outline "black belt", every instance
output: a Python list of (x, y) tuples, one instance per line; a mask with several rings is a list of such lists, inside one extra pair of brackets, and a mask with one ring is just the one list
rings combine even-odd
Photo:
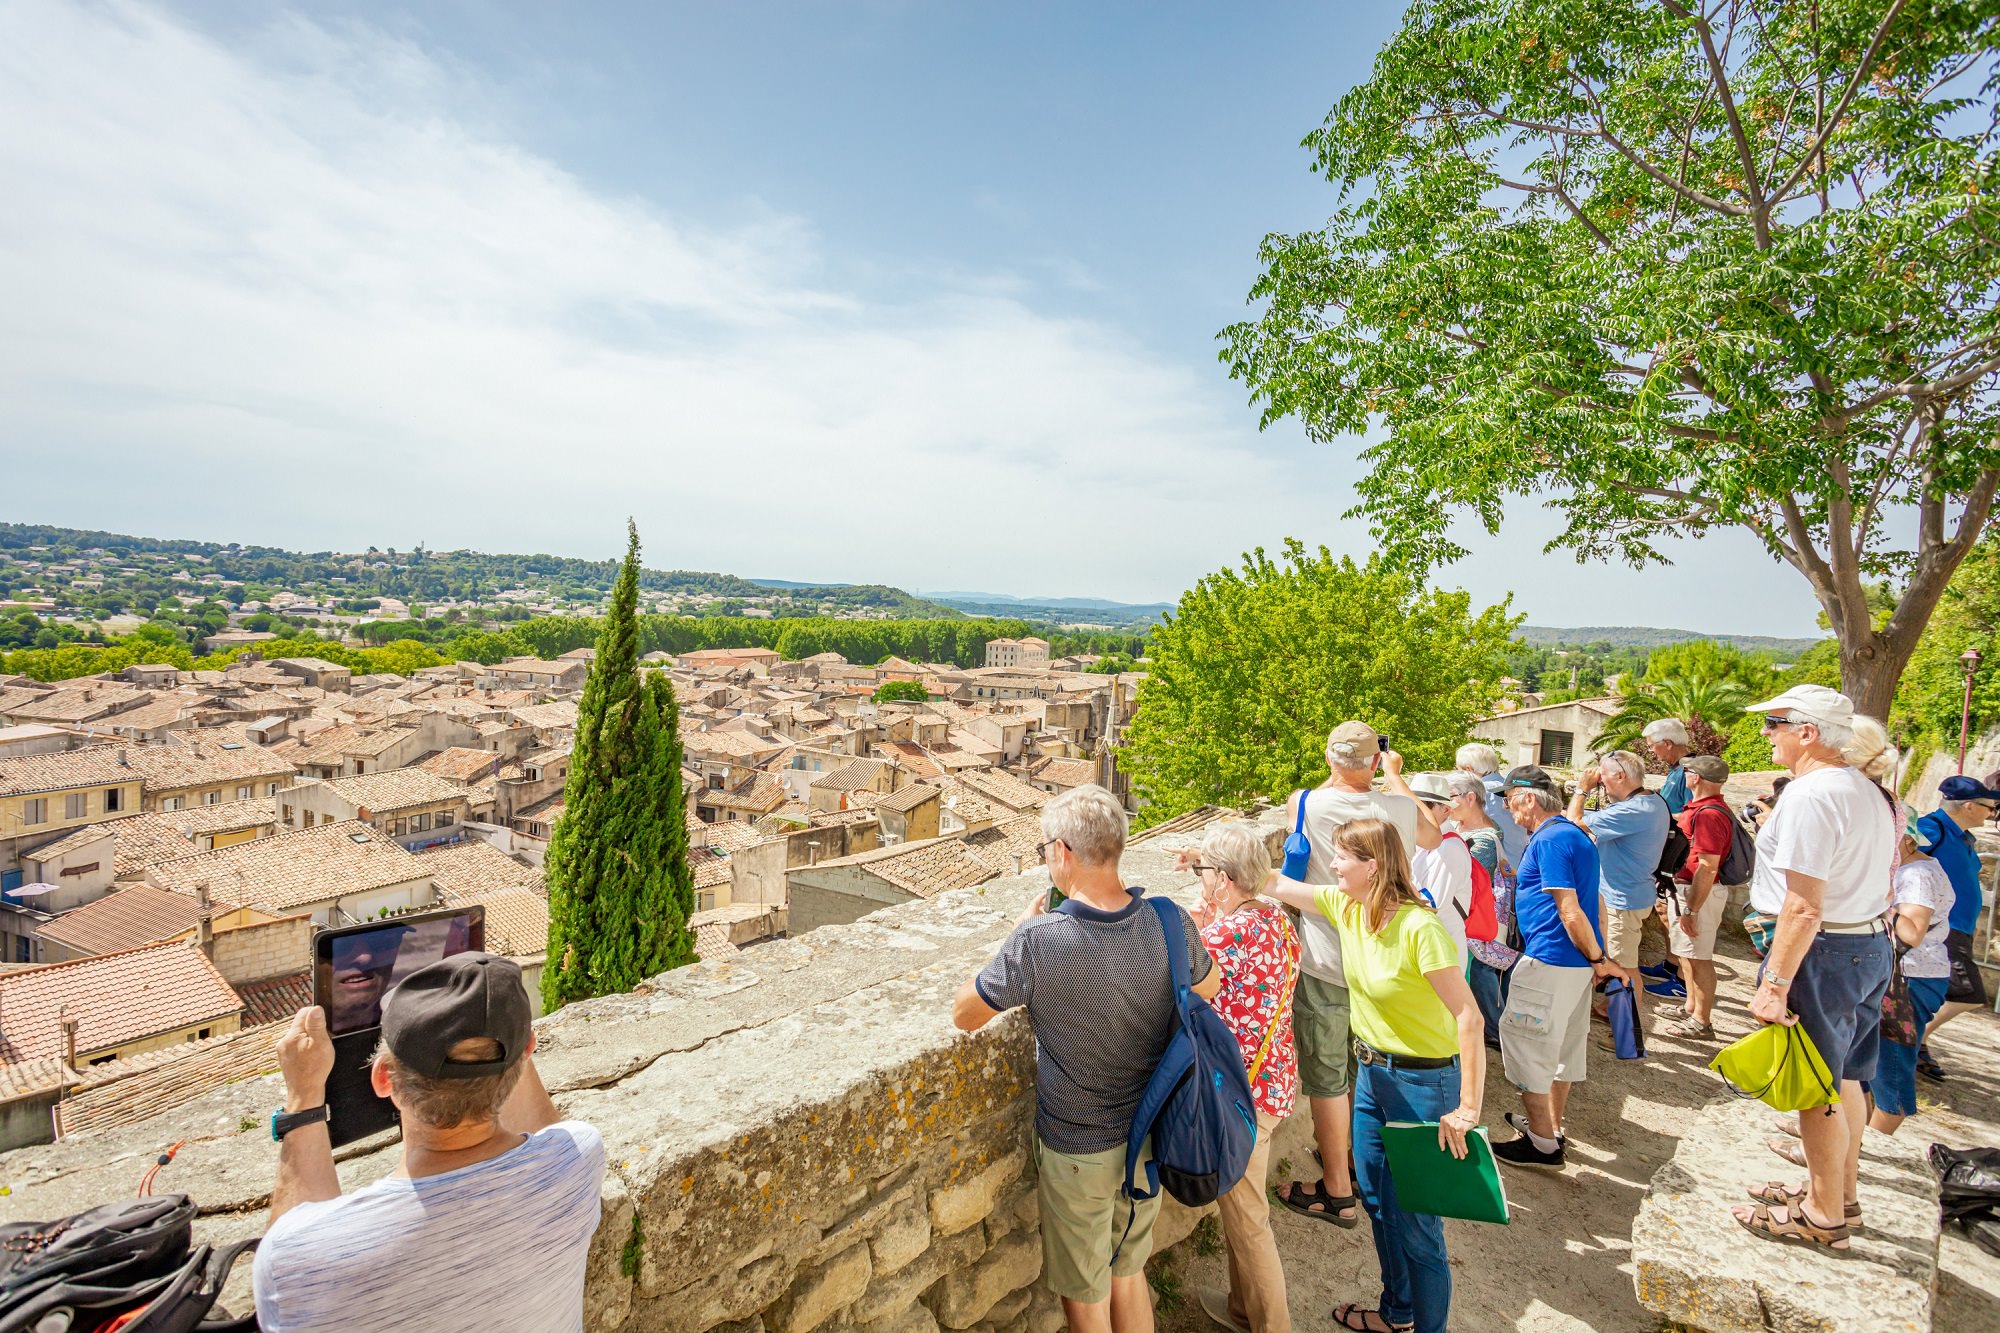
[(1390, 1069), (1433, 1070), (1458, 1066), (1459, 1059), (1456, 1055), (1444, 1058), (1385, 1053), (1374, 1048), (1358, 1038), (1353, 1038), (1353, 1052), (1358, 1062), (1363, 1065), (1380, 1065)]

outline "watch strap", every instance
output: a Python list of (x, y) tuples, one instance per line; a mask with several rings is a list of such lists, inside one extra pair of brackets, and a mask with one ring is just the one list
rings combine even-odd
[(316, 1107), (295, 1112), (278, 1111), (273, 1113), (270, 1124), (271, 1137), (275, 1141), (282, 1141), (285, 1136), (294, 1130), (317, 1123), (330, 1121), (330, 1113), (328, 1105), (322, 1104)]

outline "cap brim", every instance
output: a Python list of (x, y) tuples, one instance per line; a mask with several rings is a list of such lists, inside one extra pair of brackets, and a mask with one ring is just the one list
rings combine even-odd
[(1748, 712), (1767, 712), (1777, 708), (1790, 706), (1785, 701), (1784, 694), (1768, 700), (1744, 706), (1743, 711)]

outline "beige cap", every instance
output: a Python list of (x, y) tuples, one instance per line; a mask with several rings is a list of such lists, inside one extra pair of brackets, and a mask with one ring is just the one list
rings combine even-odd
[(1747, 706), (1745, 711), (1765, 713), (1780, 712), (1819, 724), (1828, 724), (1845, 727), (1851, 726), (1854, 716), (1854, 707), (1848, 696), (1824, 686), (1813, 684), (1798, 684), (1771, 699)]
[(1328, 758), (1338, 757), (1351, 760), (1372, 756), (1379, 750), (1379, 738), (1377, 733), (1365, 723), (1358, 721), (1346, 721), (1335, 727), (1329, 737), (1327, 745)]

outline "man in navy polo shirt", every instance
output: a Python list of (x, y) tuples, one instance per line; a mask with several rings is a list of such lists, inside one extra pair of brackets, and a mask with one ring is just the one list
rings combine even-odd
[[(1940, 783), (1941, 806), (1917, 822), (1924, 849), (1946, 872), (1955, 894), (1946, 946), (1952, 968), (1945, 1002), (1927, 1031), (1933, 1033), (1955, 1015), (1984, 1006), (1990, 1001), (1980, 968), (1974, 960), (1973, 937), (1983, 905), (1979, 857), (1971, 830), (1993, 818), (2000, 805), (2000, 792), (1969, 776), (1955, 775)], [(1931, 1078), (1942, 1078), (1944, 1071), (1925, 1052), (1918, 1068)]]
[(1590, 1021), (1590, 996), (1595, 979), (1632, 976), (1605, 953), (1598, 924), (1601, 869), (1597, 850), (1589, 835), (1563, 815), (1564, 801), (1552, 776), (1532, 764), (1510, 770), (1505, 786), (1510, 814), (1530, 835), (1519, 870), (1515, 896), (1515, 917), (1522, 947), (1499, 1026), (1504, 1073), (1521, 1090), (1526, 1118), (1505, 1117), (1521, 1136), (1493, 1147), (1495, 1157), (1510, 1164), (1561, 1169), (1565, 1163), (1563, 1121), (1572, 1084), (1584, 1080)]

